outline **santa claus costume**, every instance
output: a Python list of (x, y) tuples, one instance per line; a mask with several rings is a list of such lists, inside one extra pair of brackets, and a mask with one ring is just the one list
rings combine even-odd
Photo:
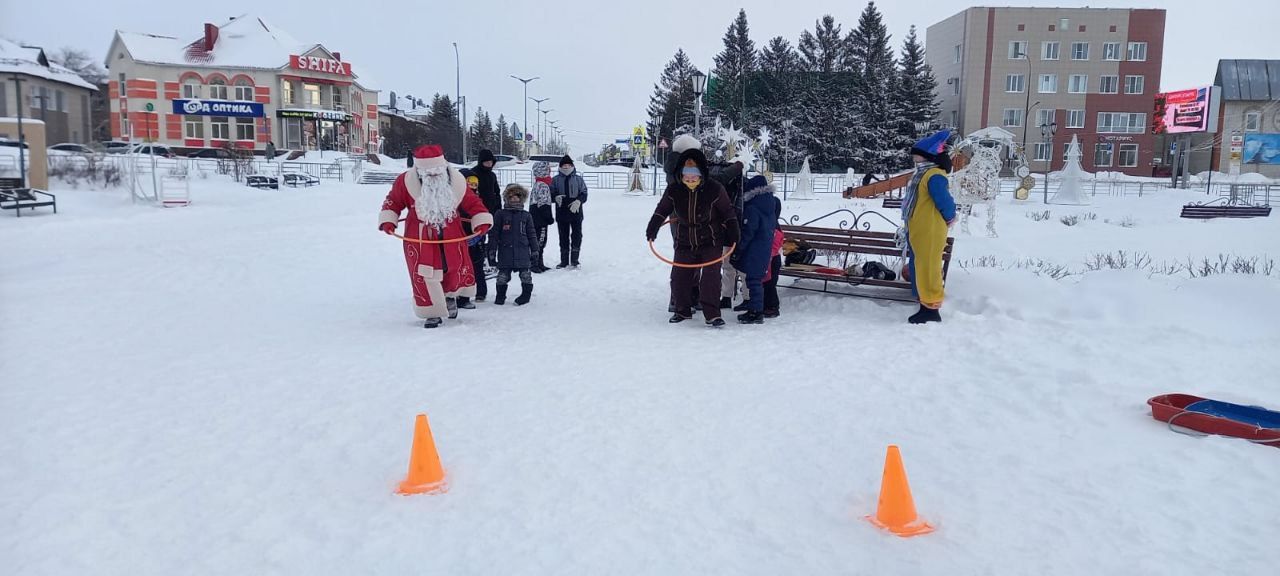
[(472, 229), (482, 236), (492, 226), (493, 218), (477, 195), (468, 191), (465, 179), (457, 169), (448, 165), (440, 145), (425, 145), (414, 150), (414, 166), (400, 175), (383, 203), (379, 218), (379, 227), (384, 233), (393, 234), (401, 213), (407, 209), (403, 247), (414, 296), (414, 311), (419, 318), (426, 320), (425, 328), (439, 327), (444, 316), (457, 317), (456, 305), (451, 305), (457, 297), (473, 297), (476, 293), (476, 278), (459, 212), (469, 215)]

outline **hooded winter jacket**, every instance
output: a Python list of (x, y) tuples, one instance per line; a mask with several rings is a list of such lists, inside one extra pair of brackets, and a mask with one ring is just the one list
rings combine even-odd
[(681, 179), (668, 185), (646, 229), (646, 238), (655, 239), (659, 229), (666, 220), (673, 215), (676, 221), (672, 223), (677, 248), (699, 249), (709, 246), (727, 246), (738, 242), (740, 231), (737, 216), (723, 187), (709, 176), (706, 157), (700, 149), (692, 149), (684, 152), (678, 157), (676, 166), (682, 167), (687, 160), (693, 160), (702, 176), (699, 186), (691, 191)]
[(494, 161), (496, 166), (496, 158), (490, 150), (481, 150), (475, 167), (470, 170), (479, 180), (479, 187), (477, 192), (490, 213), (494, 213), (502, 208), (501, 193), (497, 177), (493, 170), (482, 165), (487, 161)]
[(767, 185), (744, 192), (744, 205), (741, 238), (737, 250), (739, 254), (740, 270), (749, 277), (764, 277), (769, 267), (776, 226), (774, 188)]

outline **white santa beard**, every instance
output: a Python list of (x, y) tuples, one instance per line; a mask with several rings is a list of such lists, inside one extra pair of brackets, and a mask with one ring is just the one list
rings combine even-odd
[(425, 224), (441, 228), (450, 220), (457, 216), (457, 200), (451, 187), (448, 172), (435, 175), (428, 175), (422, 179), (421, 197), (416, 201), (415, 209), (419, 219)]

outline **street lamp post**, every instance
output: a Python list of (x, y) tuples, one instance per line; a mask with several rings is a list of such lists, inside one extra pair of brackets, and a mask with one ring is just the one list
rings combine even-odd
[[(1023, 127), (1024, 131), (1022, 144), (1024, 155), (1026, 152), (1028, 140), (1029, 114), (1033, 106), (1030, 102), (1030, 85), (1033, 71), (1032, 64), (1029, 54), (1029, 43), (1026, 48), (1020, 54), (1027, 64), (1028, 70), (1024, 83), (1024, 88), (1026, 105), (1024, 109)], [(1037, 101), (1036, 105), (1040, 104)]]
[(1051, 122), (1039, 125), (1042, 136), (1042, 140), (1046, 147), (1047, 156), (1043, 190), (1044, 199), (1044, 203), (1048, 205), (1048, 184), (1049, 176), (1052, 166), (1052, 159), (1054, 156), (1052, 148), (1053, 137), (1056, 133), (1058, 126), (1056, 122)]
[(549, 134), (544, 136), (544, 133), (548, 131), (548, 125), (551, 121), (546, 117), (555, 110), (553, 109), (542, 111), (542, 120), (541, 131), (539, 135), (540, 139), (540, 145), (545, 140), (548, 145), (550, 141)]
[[(541, 114), (542, 116), (541, 104), (550, 99), (549, 97), (540, 99), (529, 97), (528, 100), (536, 102), (535, 123), (535, 128), (539, 133), (539, 138), (541, 138)], [(526, 133), (526, 139), (528, 136)]]
[(528, 150), (527, 117), (527, 101), (528, 103), (527, 88), (528, 84), (533, 81), (539, 79), (539, 77), (534, 77), (526, 79), (511, 75), (510, 76), (514, 79), (518, 80), (524, 84), (524, 123), (522, 136), (525, 160), (527, 160), (529, 156)]
[(18, 136), (19, 140), (18, 145), (19, 155), (20, 187), (24, 188), (28, 187), (27, 182), (25, 146), (25, 138), (22, 121), (23, 120), (22, 111), (23, 106), (21, 85), (22, 79), (15, 73), (11, 78), (15, 86), (15, 92), (17, 104), (17, 120)]
[(793, 120), (787, 119), (782, 122), (784, 129), (784, 164), (783, 187), (784, 201), (787, 197), (789, 166), (789, 132), (793, 125)]
[(465, 164), (467, 154), (466, 137), (467, 129), (460, 90), (460, 55), (457, 43), (453, 42), (452, 44), (455, 50), (456, 78), (456, 92), (455, 103), (458, 107), (458, 118), (461, 129), (461, 153), (462, 163)]
[(705, 91), (707, 84), (707, 76), (700, 71), (695, 70), (692, 75), (693, 89), (695, 96), (695, 133), (700, 139), (701, 133), (700, 120), (702, 105), (702, 96)]

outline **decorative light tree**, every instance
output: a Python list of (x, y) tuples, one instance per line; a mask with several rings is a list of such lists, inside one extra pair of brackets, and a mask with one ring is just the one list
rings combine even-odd
[(813, 179), (809, 163), (809, 157), (806, 155), (800, 171), (797, 176), (797, 183), (796, 188), (791, 194), (790, 198), (800, 200), (816, 200), (814, 192)]
[(1072, 140), (1067, 150), (1067, 162), (1061, 174), (1060, 185), (1057, 192), (1049, 202), (1055, 204), (1078, 205), (1086, 205), (1090, 202), (1084, 191), (1083, 182), (1085, 174), (1081, 165), (1081, 152), (1077, 137), (1073, 135)]
[(640, 195), (646, 192), (641, 171), (641, 159), (638, 154), (634, 159), (633, 165), (631, 170), (630, 183), (627, 192), (628, 195)]

